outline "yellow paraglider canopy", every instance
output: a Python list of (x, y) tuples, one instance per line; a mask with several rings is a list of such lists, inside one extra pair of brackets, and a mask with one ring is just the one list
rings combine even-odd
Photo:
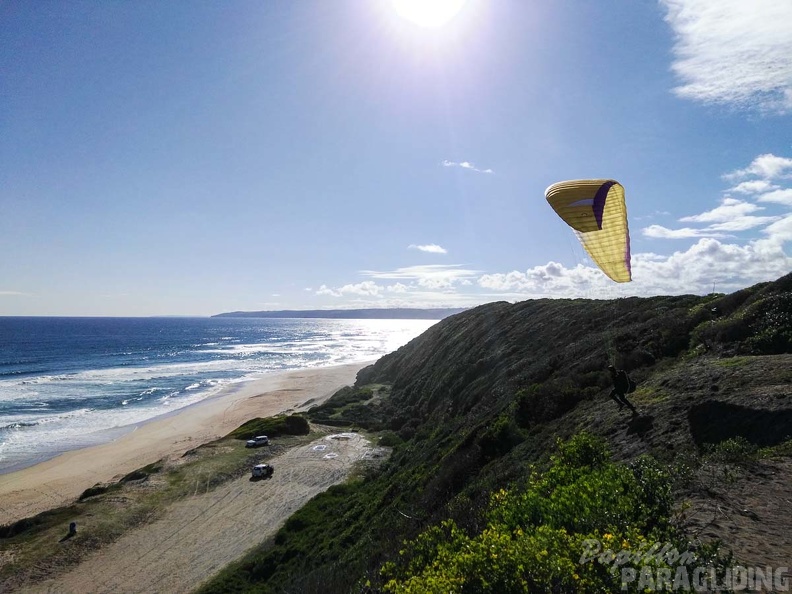
[(548, 202), (559, 216), (574, 229), (582, 245), (593, 260), (608, 277), (617, 282), (631, 282), (630, 242), (624, 190), (623, 186), (614, 180), (602, 179), (585, 179), (559, 182), (552, 185), (546, 190), (545, 195)]

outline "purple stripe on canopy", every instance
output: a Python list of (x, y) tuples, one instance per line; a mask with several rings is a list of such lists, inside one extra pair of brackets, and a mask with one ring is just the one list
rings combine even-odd
[(610, 180), (602, 184), (595, 194), (593, 205), (593, 211), (597, 223), (598, 229), (602, 230), (602, 221), (606, 198), (611, 187), (617, 183), (617, 182)]
[(625, 265), (631, 280), (631, 262), (630, 239), (628, 233), (626, 238), (625, 261)]

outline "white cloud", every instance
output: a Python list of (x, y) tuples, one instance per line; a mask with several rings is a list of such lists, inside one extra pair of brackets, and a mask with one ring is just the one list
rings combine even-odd
[(330, 288), (323, 284), (316, 292), (317, 295), (325, 295), (335, 297), (341, 297), (349, 295), (355, 295), (373, 297), (381, 295), (385, 290), (384, 288), (372, 281), (364, 281), (359, 283), (347, 284), (337, 288)]
[(663, 239), (682, 239), (706, 237), (722, 237), (724, 235), (702, 229), (687, 228), (675, 229), (669, 229), (660, 225), (651, 225), (641, 230), (644, 237)]
[(763, 208), (751, 203), (727, 197), (723, 199), (720, 206), (712, 210), (696, 215), (679, 218), (680, 222), (722, 222), (732, 220), (762, 209)]
[(447, 254), (447, 250), (444, 248), (436, 244), (432, 244), (420, 245), (412, 244), (408, 246), (408, 249), (414, 249), (425, 252), (430, 253), (443, 254)]
[(404, 284), (398, 282), (388, 286), (377, 285), (371, 281), (365, 281), (361, 283), (346, 285), (337, 289), (325, 288), (321, 294), (333, 296), (339, 298), (343, 297), (343, 301), (338, 302), (334, 307), (348, 308), (359, 307), (462, 307), (478, 305), (489, 300), (486, 296), (470, 292), (461, 292), (451, 288), (432, 289), (420, 286), (416, 283)]
[(27, 294), (22, 292), (14, 291), (0, 291), (0, 296), (25, 296), (29, 294)]
[(455, 286), (468, 286), (472, 284), (471, 278), (475, 278), (479, 271), (473, 270), (465, 270), (457, 267), (433, 266), (412, 266), (407, 268), (402, 268), (389, 272), (362, 271), (362, 274), (379, 279), (401, 279), (411, 281), (407, 283), (397, 282), (390, 285), (381, 285), (369, 280), (345, 285), (333, 289), (323, 284), (315, 294), (333, 297), (346, 297), (350, 296), (382, 298), (387, 294), (415, 295), (422, 291), (424, 298), (428, 292), (439, 292), (447, 297), (455, 295)]
[(761, 202), (777, 203), (788, 206), (792, 206), (792, 187), (787, 189), (779, 189), (762, 195), (757, 198)]
[(495, 172), (489, 168), (485, 169), (481, 169), (477, 167), (471, 163), (466, 161), (459, 162), (455, 162), (447, 160), (442, 160), (442, 167), (457, 167), (481, 173), (489, 174), (493, 174)]
[(501, 294), (508, 293), (513, 298), (563, 297), (612, 298), (633, 295), (705, 294), (712, 291), (729, 292), (761, 282), (777, 279), (792, 270), (792, 260), (782, 249), (784, 241), (792, 241), (792, 215), (773, 224), (768, 228), (774, 228), (770, 238), (756, 241), (744, 246), (725, 243), (712, 238), (702, 238), (688, 249), (675, 252), (669, 256), (650, 253), (637, 253), (632, 256), (632, 283), (614, 283), (597, 268), (580, 264), (571, 269), (554, 262), (531, 268), (524, 272), (514, 271), (507, 273), (482, 275), (478, 280), (479, 286)]
[(792, 214), (789, 214), (768, 226), (763, 232), (769, 237), (765, 242), (772, 245), (779, 245), (792, 240)]
[(635, 221), (639, 220), (643, 220), (652, 219), (658, 216), (670, 216), (671, 213), (667, 211), (657, 211), (657, 210), (653, 212), (645, 215), (639, 216), (634, 216), (630, 218)]
[(706, 103), (724, 104), (739, 107), (784, 113), (792, 108), (792, 4), (787, 0), (660, 0), (667, 10), (666, 20), (676, 35), (674, 50), (675, 58), (672, 68), (683, 83), (674, 90), (679, 96)]
[[(722, 231), (731, 232), (744, 231), (765, 225), (778, 219), (778, 217), (771, 216), (765, 217), (749, 216), (745, 216), (733, 220), (711, 225), (704, 231)], [(716, 234), (710, 234), (709, 237), (716, 237)]]
[(381, 285), (372, 280), (367, 280), (334, 288), (323, 285), (315, 294), (345, 299), (341, 307), (363, 306), (367, 304), (379, 307), (453, 307), (480, 304), (484, 299), (478, 295), (459, 292), (456, 288), (470, 285), (480, 271), (467, 269), (459, 265), (427, 265), (400, 268), (392, 271), (360, 271), (363, 275), (377, 279), (394, 279), (402, 281), (387, 285)]
[(711, 291), (713, 284), (719, 292), (730, 292), (756, 283), (775, 279), (789, 272), (792, 261), (784, 252), (779, 243), (763, 240), (752, 242), (745, 246), (723, 243), (713, 238), (703, 238), (685, 251), (679, 251), (666, 258), (636, 253), (632, 260), (633, 279), (642, 294), (658, 294), (705, 293)]
[(713, 236), (711, 231), (742, 231), (754, 228), (775, 221), (778, 217), (771, 216), (761, 217), (748, 214), (765, 209), (753, 203), (727, 197), (723, 199), (720, 206), (712, 210), (696, 215), (684, 217), (678, 220), (682, 222), (715, 223), (701, 231), (699, 236)]
[(341, 293), (328, 287), (323, 283), (316, 292), (317, 295), (326, 295), (336, 297), (340, 297)]
[[(453, 292), (431, 291), (421, 291), (413, 290), (408, 293), (402, 294), (398, 293), (385, 297), (381, 297), (375, 300), (362, 297), (348, 299), (342, 304), (338, 307), (350, 308), (359, 307), (402, 308), (432, 308), (465, 307), (475, 306), (490, 300), (486, 296)], [(495, 297), (503, 300), (503, 296), (499, 295)]]
[(739, 179), (751, 176), (755, 176), (765, 180), (788, 177), (792, 172), (792, 158), (780, 157), (768, 153), (760, 155), (754, 159), (748, 167), (736, 170), (723, 176), (726, 180), (732, 180)]
[(779, 220), (780, 216), (758, 216), (754, 214), (766, 209), (755, 202), (773, 203), (792, 207), (792, 190), (771, 182), (771, 180), (784, 180), (792, 177), (792, 158), (782, 157), (767, 153), (757, 156), (747, 167), (733, 171), (723, 176), (727, 181), (744, 180), (726, 191), (749, 195), (753, 201), (738, 199), (727, 195), (716, 208), (701, 213), (680, 218), (679, 222), (709, 224), (703, 228), (686, 227), (679, 229), (671, 229), (658, 225), (652, 225), (643, 229), (642, 234), (646, 237), (663, 239), (708, 238), (718, 238), (729, 237), (723, 233), (739, 232), (766, 226)]
[(464, 268), (460, 265), (421, 265), (399, 268), (393, 271), (375, 271), (365, 270), (360, 272), (365, 276), (378, 279), (414, 281), (419, 287), (434, 289), (441, 289), (450, 288), (466, 279), (472, 278), (478, 275), (480, 271)]
[(616, 285), (598, 269), (590, 266), (579, 264), (573, 268), (568, 268), (554, 261), (528, 269), (524, 272), (518, 271), (482, 275), (478, 280), (478, 286), (500, 293), (507, 292), (519, 295), (523, 298), (530, 297), (562, 296), (569, 297), (585, 295), (592, 296), (608, 290), (611, 285)]
[(372, 296), (378, 295), (382, 291), (381, 287), (372, 281), (365, 281), (355, 284), (348, 284), (343, 286), (339, 289), (337, 291), (342, 294), (352, 294)]
[(746, 194), (757, 194), (779, 188), (778, 187), (765, 180), (754, 180), (743, 182), (734, 187), (729, 189), (730, 192)]
[[(764, 231), (765, 238), (742, 245), (726, 243), (710, 237), (700, 239), (691, 246), (668, 255), (652, 253), (634, 253), (632, 257), (632, 283), (614, 283), (595, 266), (578, 264), (570, 269), (554, 261), (522, 271), (482, 274), (473, 280), (468, 276), (450, 286), (427, 287), (419, 282), (424, 272), (423, 267), (411, 267), (388, 273), (374, 273), (384, 277), (397, 275), (412, 276), (414, 281), (407, 284), (399, 282), (384, 288), (370, 281), (345, 286), (335, 291), (337, 295), (352, 296), (343, 303), (345, 307), (373, 305), (384, 307), (444, 307), (474, 305), (487, 301), (508, 299), (514, 301), (530, 298), (575, 298), (608, 299), (617, 297), (684, 294), (704, 294), (713, 291), (730, 292), (758, 283), (777, 279), (792, 270), (792, 260), (784, 251), (784, 244), (792, 241), (792, 214), (770, 224)], [(465, 270), (466, 275), (476, 271)]]

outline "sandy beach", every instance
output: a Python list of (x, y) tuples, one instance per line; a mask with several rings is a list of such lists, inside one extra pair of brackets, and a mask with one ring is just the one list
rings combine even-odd
[(288, 411), (299, 411), (325, 400), (341, 387), (354, 383), (357, 372), (372, 362), (364, 362), (331, 367), (272, 373), (172, 414), (143, 424), (113, 442), (68, 452), (34, 466), (0, 476), (0, 526), (73, 501), (87, 488), (101, 482), (116, 480), (134, 470), (168, 455), (180, 453), (225, 435), (251, 418), (271, 416)]

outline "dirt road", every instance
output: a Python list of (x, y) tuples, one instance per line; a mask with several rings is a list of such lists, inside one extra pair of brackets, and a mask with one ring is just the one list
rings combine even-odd
[(189, 592), (252, 547), (274, 534), (290, 515), (315, 495), (344, 480), (354, 463), (368, 453), (370, 444), (359, 435), (343, 433), (324, 437), (304, 446), (294, 448), (270, 460), (276, 472), (269, 480), (253, 481), (246, 476), (223, 485), (208, 493), (195, 496), (172, 505), (161, 519), (133, 531), (89, 557), (78, 566), (65, 574), (37, 585), (31, 592), (66, 593), (174, 593)]

